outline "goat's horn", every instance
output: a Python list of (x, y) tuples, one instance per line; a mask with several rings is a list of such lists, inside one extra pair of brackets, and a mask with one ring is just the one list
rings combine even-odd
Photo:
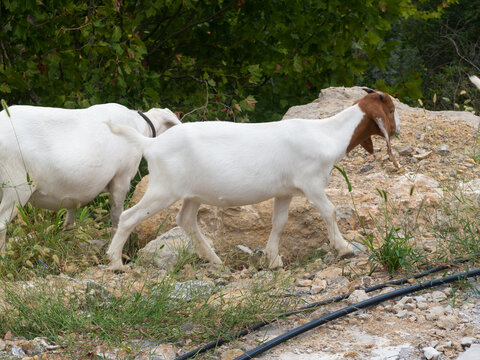
[(368, 93), (375, 93), (375, 90), (372, 89), (367, 87), (362, 87), (362, 89)]

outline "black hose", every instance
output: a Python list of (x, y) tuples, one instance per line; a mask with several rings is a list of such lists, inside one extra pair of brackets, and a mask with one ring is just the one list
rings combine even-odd
[[(281, 318), (283, 318), (311, 309), (321, 306), (341, 301), (349, 297), (352, 293), (347, 293), (341, 295), (317, 302), (309, 304), (303, 307), (282, 314), (276, 318), (269, 321), (265, 321), (259, 322), (245, 329), (238, 332), (208, 343), (203, 346), (190, 351), (177, 357), (173, 360), (186, 360), (211, 349), (222, 345), (232, 340), (246, 335), (276, 321)], [(417, 279), (432, 273), (448, 269), (452, 266), (446, 265), (440, 265), (427, 270), (412, 276), (375, 285), (364, 289), (366, 293), (381, 289), (388, 286), (405, 284), (412, 278)], [(461, 259), (454, 262), (455, 263), (467, 262), (468, 260)]]
[(294, 337), (314, 328), (341, 317), (361, 309), (369, 307), (390, 299), (433, 287), (471, 277), (480, 275), (480, 267), (472, 270), (459, 273), (428, 281), (392, 291), (346, 307), (326, 315), (294, 329), (267, 342), (258, 347), (253, 349), (234, 359), (235, 360), (242, 360), (251, 359), (272, 348)]

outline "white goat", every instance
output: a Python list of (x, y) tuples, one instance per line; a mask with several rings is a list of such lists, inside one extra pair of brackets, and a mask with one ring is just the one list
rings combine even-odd
[(55, 108), (27, 106), (13, 106), (9, 108), (10, 118), (4, 110), (0, 114), (0, 252), (5, 248), (6, 230), (7, 223), (15, 216), (17, 205), (23, 206), (29, 200), (36, 206), (57, 211), (61, 207), (68, 209), (66, 224), (74, 223), (74, 211), (77, 207), (94, 199), (98, 194), (106, 189), (110, 192), (111, 217), (113, 226), (116, 227), (131, 180), (137, 171), (142, 155), (139, 149), (126, 140), (112, 134), (104, 122), (109, 121), (126, 126), (145, 135), (151, 135), (155, 132), (160, 133), (181, 122), (169, 109), (151, 109), (146, 114), (150, 120), (150, 126), (140, 114), (121, 105), (112, 103), (74, 110)]
[(327, 224), (329, 240), (340, 256), (352, 255), (352, 246), (344, 240), (337, 226), (335, 209), (324, 192), (333, 165), (360, 143), (368, 152), (374, 152), (370, 135), (382, 135), (387, 139), (388, 152), (394, 164), (398, 165), (391, 152), (390, 139), (399, 130), (400, 124), (394, 105), (389, 95), (365, 89), (369, 93), (355, 104), (335, 116), (320, 120), (292, 119), (273, 123), (242, 124), (226, 122), (203, 122), (183, 124), (175, 127), (155, 139), (148, 139), (130, 128), (109, 124), (112, 131), (128, 139), (139, 148), (148, 162), (150, 177), (146, 193), (138, 204), (121, 214), (119, 225), (107, 252), (111, 261), (110, 270), (123, 270), (121, 258), (122, 249), (131, 231), (141, 222), (179, 199), (184, 200), (176, 221), (195, 242), (198, 255), (211, 262), (220, 265), (221, 261), (201, 234), (197, 224), (197, 213), (201, 203), (224, 207), (252, 204), (274, 197), (273, 227), (265, 250), (271, 268), (283, 266), (278, 250), (280, 236), (288, 217), (288, 209), (292, 196), (305, 195), (316, 207)]
[(473, 75), (469, 77), (470, 81), (479, 89), (480, 89), (480, 79), (476, 76)]

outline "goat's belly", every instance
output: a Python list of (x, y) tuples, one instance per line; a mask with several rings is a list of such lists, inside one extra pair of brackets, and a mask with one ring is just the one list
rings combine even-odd
[(253, 191), (240, 193), (233, 192), (227, 195), (225, 194), (217, 194), (215, 195), (211, 194), (200, 196), (195, 196), (189, 197), (200, 203), (215, 206), (224, 207), (241, 206), (254, 204), (268, 200), (272, 198), (280, 197), (300, 196), (304, 194), (298, 189), (282, 192), (269, 192), (271, 191), (257, 192)]
[(58, 210), (62, 208), (71, 209), (76, 208), (85, 204), (89, 202), (91, 199), (86, 200), (67, 196), (61, 197), (62, 198), (50, 196), (46, 194), (39, 191), (35, 191), (31, 197), (30, 202), (36, 207), (51, 210)]

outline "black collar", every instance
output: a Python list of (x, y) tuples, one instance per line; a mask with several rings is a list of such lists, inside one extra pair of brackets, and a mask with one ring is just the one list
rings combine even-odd
[(139, 110), (140, 111), (137, 111), (140, 116), (145, 120), (150, 127), (152, 131), (152, 134), (155, 139), (156, 135), (156, 131), (154, 126), (152, 122), (144, 113)]

